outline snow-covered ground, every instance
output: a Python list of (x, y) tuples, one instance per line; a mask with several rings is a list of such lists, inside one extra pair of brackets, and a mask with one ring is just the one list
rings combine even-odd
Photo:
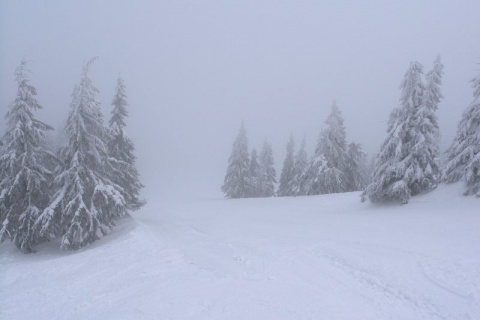
[(183, 200), (150, 199), (150, 203), (132, 218), (124, 219), (111, 235), (78, 252), (60, 252), (57, 244), (42, 245), (36, 254), (22, 255), (9, 242), (0, 246), (0, 319), (275, 319), (480, 319), (480, 199), (461, 196), (461, 185), (441, 186), (434, 192), (411, 199), (407, 206), (360, 204), (358, 193), (306, 197), (231, 200), (223, 199)]

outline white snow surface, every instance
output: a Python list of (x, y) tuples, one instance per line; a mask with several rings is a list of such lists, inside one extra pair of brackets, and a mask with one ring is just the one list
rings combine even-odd
[(458, 185), (441, 186), (433, 192), (412, 198), (408, 205), (375, 205), (360, 202), (359, 193), (351, 193), (305, 197), (254, 199), (152, 200), (131, 218), (122, 220), (112, 234), (77, 252), (59, 251), (57, 242), (40, 245), (38, 253), (27, 255), (20, 253), (9, 242), (0, 246), (0, 319), (276, 319), (480, 319), (480, 199), (461, 196), (462, 186)]

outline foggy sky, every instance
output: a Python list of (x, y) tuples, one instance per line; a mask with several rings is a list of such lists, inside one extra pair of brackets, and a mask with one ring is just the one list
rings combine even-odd
[[(0, 1), (0, 111), (3, 116), (16, 94), (14, 71), (25, 55), (33, 72), (31, 79), (38, 92), (38, 99), (45, 109), (36, 116), (61, 131), (68, 112), (74, 85), (79, 82), (83, 62), (94, 56), (100, 57), (91, 70), (91, 78), (99, 90), (105, 119), (109, 118), (117, 75), (121, 73), (125, 81), (129, 104), (128, 132), (137, 147), (138, 164), (147, 197), (177, 193), (185, 183), (189, 192), (219, 196), (228, 158), (241, 121), (245, 121), (250, 147), (260, 148), (265, 138), (273, 144), (278, 176), (281, 168), (289, 135), (294, 134), (298, 146), (302, 137), (306, 136), (310, 155), (334, 99), (343, 112), (348, 140), (361, 143), (369, 154), (375, 154), (386, 135), (387, 121), (392, 108), (398, 105), (400, 94), (399, 85), (411, 61), (418, 60), (429, 71), (436, 55), (441, 54), (445, 67), (442, 91), (444, 96), (438, 112), (444, 150), (451, 142), (462, 112), (473, 99), (469, 80), (479, 73), (480, 41), (480, 1), (160, 1)], [(2, 120), (0, 129), (3, 136), (4, 124)]]

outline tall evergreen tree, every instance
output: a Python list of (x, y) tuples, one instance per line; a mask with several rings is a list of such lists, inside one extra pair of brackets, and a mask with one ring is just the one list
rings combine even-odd
[(327, 125), (321, 136), (321, 142), (316, 146), (319, 148), (318, 152), (323, 154), (328, 162), (330, 167), (338, 168), (342, 172), (343, 164), (346, 158), (346, 150), (347, 146), (345, 129), (343, 116), (335, 101), (331, 107), (331, 111), (325, 122)]
[(439, 154), (439, 140), (440, 132), (436, 112), (442, 96), (440, 89), (443, 72), (443, 65), (439, 55), (435, 60), (433, 69), (426, 74), (426, 84), (424, 97), (422, 102), (416, 110), (413, 119), (416, 132), (412, 151), (422, 173), (417, 175), (412, 183), (412, 195), (417, 194), (421, 192), (435, 188), (438, 183), (440, 177)]
[(104, 125), (99, 103), (96, 97), (98, 92), (89, 77), (89, 68), (96, 59), (91, 59), (84, 66), (80, 83), (74, 89), (70, 111), (66, 124), (65, 131), (68, 143), (60, 149), (60, 155), (63, 165), (58, 172), (54, 182), (55, 196), (37, 221), (37, 225), (42, 235), (61, 237), (61, 249), (75, 250), (90, 244), (111, 230), (114, 224), (115, 219), (123, 215), (127, 210), (125, 200), (120, 192), (120, 188), (110, 178), (113, 174), (109, 171), (107, 143), (109, 139), (108, 131)]
[(128, 210), (137, 210), (145, 203), (140, 197), (140, 191), (143, 186), (139, 179), (139, 175), (135, 165), (134, 145), (125, 132), (126, 123), (124, 118), (128, 116), (127, 105), (127, 98), (123, 79), (119, 76), (117, 80), (117, 85), (114, 98), (112, 102), (113, 108), (111, 114), (111, 118), (109, 122), (110, 132), (110, 140), (108, 144), (109, 156), (110, 154), (109, 163), (112, 175), (111, 180), (120, 188), (119, 190), (125, 200), (125, 204)]
[(260, 179), (260, 165), (259, 165), (257, 153), (255, 148), (254, 147), (251, 153), (249, 168), (248, 177), (248, 189), (249, 187), (248, 197), (258, 197), (260, 193), (259, 187)]
[(308, 157), (306, 151), (306, 141), (304, 136), (300, 148), (295, 156), (295, 160), (293, 172), (293, 176), (290, 189), (291, 189), (294, 196), (299, 195), (305, 195), (304, 191), (302, 187), (302, 180), (308, 165)]
[(295, 163), (294, 158), (294, 149), (295, 143), (292, 135), (291, 135), (287, 144), (287, 151), (285, 159), (283, 165), (283, 167), (280, 179), (280, 184), (277, 193), (278, 196), (293, 196), (292, 182), (294, 175), (294, 167)]
[(239, 133), (233, 145), (232, 152), (229, 159), (229, 163), (223, 185), (221, 188), (227, 198), (241, 198), (248, 197), (249, 193), (249, 162), (248, 142), (245, 128), (243, 122), (242, 123)]
[(304, 179), (305, 193), (311, 195), (342, 192), (347, 191), (347, 182), (345, 172), (345, 168), (347, 156), (346, 147), (346, 137), (343, 117), (339, 108), (334, 101), (331, 111), (325, 122), (327, 126), (321, 133), (317, 143), (314, 156), (311, 161), (309, 168), (306, 172), (306, 176)]
[(472, 84), (474, 91), (474, 99), (468, 108), (464, 112), (461, 120), (458, 125), (457, 133), (450, 147), (447, 151), (447, 163), (444, 170), (443, 176), (443, 180), (450, 183), (463, 180), (466, 188), (465, 195), (474, 194), (480, 197), (480, 74), (472, 80)]
[(362, 202), (369, 198), (371, 202), (388, 201), (398, 201), (402, 203), (407, 203), (410, 197), (418, 192), (419, 188), (415, 184), (422, 179), (423, 172), (413, 151), (414, 146), (417, 138), (418, 128), (415, 124), (415, 115), (418, 109), (423, 104), (423, 95), (425, 90), (421, 78), (423, 66), (417, 62), (413, 62), (405, 75), (401, 85), (402, 94), (400, 99), (401, 105), (392, 111), (389, 122), (387, 138), (383, 144), (377, 156), (372, 181), (362, 194)]
[(18, 86), (17, 97), (10, 106), (6, 116), (7, 123), (6, 130), (3, 140), (4, 144), (0, 158), (0, 243), (7, 238), (13, 241), (18, 248), (26, 254), (34, 251), (33, 247), (43, 239), (33, 228), (35, 221), (49, 202), (49, 184), (53, 178), (52, 173), (46, 164), (49, 159), (55, 157), (47, 150), (45, 142), (47, 131), (53, 128), (35, 118), (34, 112), (42, 108), (36, 98), (36, 89), (30, 83), (26, 59), (22, 59), (20, 66), (16, 70), (16, 79)]
[(276, 180), (276, 171), (274, 167), (274, 161), (272, 148), (270, 144), (265, 139), (260, 155), (259, 159), (260, 163), (260, 183), (259, 181), (260, 195), (263, 197), (270, 197), (274, 195), (275, 186)]
[(326, 170), (323, 178), (324, 182), (324, 189), (322, 193), (334, 193), (347, 191), (346, 167), (345, 166), (347, 158), (347, 148), (344, 121), (342, 114), (335, 101), (332, 106), (330, 115), (327, 118), (325, 122), (327, 125), (321, 136), (321, 141), (318, 145), (320, 149), (319, 153), (323, 154), (327, 162), (328, 169)]

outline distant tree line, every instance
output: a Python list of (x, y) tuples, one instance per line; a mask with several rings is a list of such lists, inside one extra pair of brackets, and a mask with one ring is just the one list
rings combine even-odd
[(308, 159), (304, 138), (297, 153), (295, 155), (295, 142), (292, 135), (287, 144), (287, 152), (280, 177), (278, 188), (275, 192), (276, 175), (271, 145), (266, 141), (263, 145), (259, 160), (255, 149), (249, 154), (246, 132), (243, 122), (233, 146), (222, 190), (228, 198), (287, 196), (314, 195), (362, 190), (369, 181), (370, 170), (367, 157), (360, 144), (352, 142), (347, 144), (343, 117), (339, 108), (334, 101), (330, 114), (325, 121), (326, 127), (322, 130), (318, 139), (314, 155), (311, 159)]
[(229, 165), (222, 190), (228, 197), (233, 198), (258, 197), (269, 197), (274, 195), (276, 179), (276, 171), (274, 167), (274, 161), (272, 148), (268, 141), (264, 141), (259, 157), (255, 148), (251, 152), (250, 156), (248, 146), (248, 141), (245, 128), (242, 121), (239, 133), (234, 143)]
[[(267, 174), (267, 165), (258, 166), (255, 149), (249, 157), (246, 133), (243, 123), (232, 150), (222, 190), (227, 198), (312, 195), (364, 190), (361, 194), (362, 201), (380, 202), (391, 201), (406, 204), (411, 197), (435, 189), (442, 180), (447, 183), (463, 181), (465, 188), (465, 195), (473, 194), (480, 198), (480, 74), (473, 79), (474, 99), (465, 111), (459, 124), (456, 136), (446, 154), (446, 160), (443, 168), (440, 159), (439, 142), (440, 132), (436, 112), (442, 97), (440, 89), (444, 67), (439, 56), (435, 59), (433, 68), (424, 75), (422, 65), (418, 62), (412, 62), (401, 83), (400, 105), (392, 111), (387, 128), (387, 137), (373, 161), (369, 161), (360, 144), (352, 142), (347, 144), (342, 114), (335, 101), (325, 122), (326, 126), (320, 133), (313, 156), (308, 160), (304, 138), (298, 152), (294, 154), (295, 143), (293, 137), (289, 139), (279, 185), (275, 194), (272, 190), (275, 180), (273, 160), (269, 161), (272, 165)], [(269, 192), (260, 191), (255, 187), (268, 180)]]
[(62, 145), (51, 147), (47, 140), (47, 133), (52, 127), (36, 118), (34, 113), (42, 107), (36, 99), (37, 91), (30, 83), (27, 62), (24, 58), (15, 73), (18, 86), (17, 96), (8, 109), (6, 116), (6, 128), (0, 149), (0, 242), (10, 239), (23, 253), (34, 252), (34, 247), (41, 243), (54, 239), (60, 239), (60, 248), (68, 250), (76, 250), (90, 244), (109, 232), (119, 218), (140, 207), (145, 203), (140, 197), (141, 184), (135, 164), (134, 145), (125, 132), (125, 119), (128, 115), (124, 81), (119, 76), (114, 98), (112, 102), (113, 108), (108, 126), (105, 125), (97, 96), (98, 91), (89, 77), (89, 70), (95, 59), (91, 59), (84, 65), (80, 81), (74, 88), (69, 113), (64, 130), (65, 140)]

